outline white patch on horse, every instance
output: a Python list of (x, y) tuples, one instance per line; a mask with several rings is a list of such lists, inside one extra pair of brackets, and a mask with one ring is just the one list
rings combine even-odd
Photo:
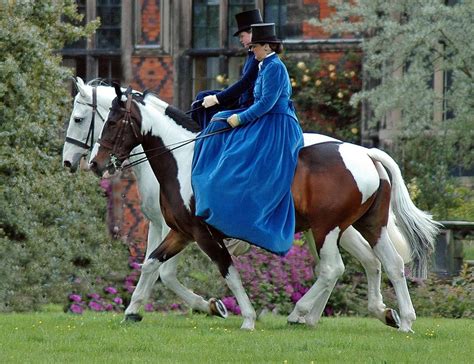
[[(161, 138), (165, 146), (171, 145), (174, 147), (178, 146), (180, 142), (195, 138), (196, 134), (189, 131), (177, 123), (171, 118), (165, 114), (165, 110), (169, 105), (165, 102), (156, 98), (155, 96), (148, 94), (145, 99), (145, 103), (151, 107), (144, 107), (138, 103), (142, 117), (142, 127), (141, 131), (143, 135), (150, 133)], [(191, 182), (191, 177), (192, 163), (194, 151), (194, 142), (170, 151), (178, 164), (178, 178), (180, 189), (180, 193), (186, 207), (190, 210), (190, 204), (193, 193)]]
[(303, 134), (304, 142), (304, 147), (316, 144), (318, 144), (326, 142), (341, 142), (341, 141), (331, 137), (325, 135), (314, 133), (305, 133)]
[(372, 160), (365, 152), (365, 148), (355, 145), (347, 143), (339, 144), (339, 151), (344, 163), (346, 167), (352, 174), (360, 192), (362, 195), (362, 199), (361, 203), (365, 202), (376, 192), (379, 187), (379, 176)]

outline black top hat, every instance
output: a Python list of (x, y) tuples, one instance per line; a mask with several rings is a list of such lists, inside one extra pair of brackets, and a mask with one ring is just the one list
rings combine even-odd
[(252, 30), (252, 35), (251, 44), (262, 43), (281, 43), (280, 39), (276, 38), (275, 29), (275, 23), (263, 23), (259, 24), (252, 24), (251, 28)]
[(252, 24), (264, 23), (259, 9), (254, 9), (252, 10), (246, 11), (239, 13), (235, 15), (235, 18), (237, 22), (237, 26), (238, 30), (232, 35), (237, 37), (240, 32), (250, 30)]

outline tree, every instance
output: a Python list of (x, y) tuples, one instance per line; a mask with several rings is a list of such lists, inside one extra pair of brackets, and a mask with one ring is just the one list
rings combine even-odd
[[(379, 80), (378, 85), (354, 94), (351, 103), (367, 102), (371, 109), (370, 126), (381, 125), (387, 113), (398, 110), (402, 116), (392, 151), (399, 160), (404, 170), (405, 176), (417, 186), (418, 194), (415, 199), (421, 207), (432, 210), (440, 218), (469, 218), (469, 216), (455, 216), (456, 201), (472, 203), (472, 191), (463, 191), (455, 187), (452, 171), (460, 166), (467, 170), (473, 167), (474, 115), (474, 28), (474, 2), (470, 1), (410, 0), (389, 1), (375, 0), (360, 0), (356, 1), (330, 1), (335, 11), (331, 17), (321, 22), (313, 20), (313, 24), (321, 26), (329, 33), (343, 34), (347, 32), (358, 34), (363, 38), (362, 47), (364, 54), (363, 68), (367, 79)], [(433, 88), (434, 77), (445, 77), (445, 90)]]
[(53, 1), (15, 1), (3, 2), (0, 12), (0, 176), (1, 180), (0, 217), (0, 255), (2, 263), (0, 269), (0, 311), (21, 310), (31, 310), (46, 302), (58, 302), (65, 298), (70, 282), (79, 278), (91, 279), (119, 266), (127, 266), (127, 252), (123, 245), (112, 242), (108, 236), (105, 224), (106, 203), (101, 195), (97, 179), (85, 174), (77, 178), (65, 173), (61, 165), (62, 137), (63, 124), (70, 112), (71, 98), (65, 83), (71, 72), (61, 66), (61, 58), (58, 52), (68, 42), (92, 34), (98, 23), (93, 22), (84, 27), (76, 25), (81, 19), (73, 0)]

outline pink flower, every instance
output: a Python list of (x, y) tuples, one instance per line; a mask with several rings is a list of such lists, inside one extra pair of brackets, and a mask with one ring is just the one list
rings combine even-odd
[(113, 305), (111, 304), (106, 304), (105, 306), (105, 310), (108, 311), (112, 311), (113, 309)]
[(120, 297), (115, 297), (113, 300), (113, 302), (117, 304), (117, 305), (121, 305), (123, 302), (122, 298)]
[(141, 267), (139, 263), (135, 262), (131, 262), (133, 263), (130, 263), (130, 267), (133, 269), (138, 270), (140, 270)]
[(70, 296), (69, 294), (69, 299), (74, 302), (81, 302), (82, 299), (80, 295), (76, 294), (71, 294)]
[(100, 299), (100, 295), (96, 293), (90, 293), (92, 294), (88, 294), (88, 297), (92, 299)]
[(291, 296), (291, 298), (292, 302), (296, 303), (302, 296), (303, 295), (299, 292), (294, 292)]
[(102, 305), (94, 301), (91, 301), (89, 304), (89, 308), (93, 310), (94, 311), (103, 311), (103, 309), (104, 309)]
[(154, 308), (152, 303), (147, 303), (149, 304), (145, 304), (144, 308), (146, 312), (150, 312), (154, 311)]
[(118, 293), (117, 289), (116, 289), (113, 287), (109, 286), (109, 287), (104, 288), (104, 290), (106, 293), (113, 294), (113, 295)]
[(70, 307), (70, 311), (75, 314), (82, 314), (83, 312), (83, 308), (79, 305), (75, 303), (73, 303)]

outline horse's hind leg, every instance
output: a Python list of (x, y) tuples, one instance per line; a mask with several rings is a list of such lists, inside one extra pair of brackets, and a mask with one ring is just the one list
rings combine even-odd
[(324, 239), (324, 243), (319, 253), (320, 257), (319, 268), (319, 275), (315, 283), (310, 289), (296, 304), (294, 309), (288, 317), (288, 323), (305, 323), (314, 326), (319, 320), (337, 280), (344, 271), (344, 265), (337, 245), (340, 229), (336, 228), (324, 238), (314, 234), (317, 242)]
[(404, 272), (404, 265), (403, 260), (395, 249), (389, 237), (386, 229), (384, 228), (378, 241), (374, 248), (374, 252), (380, 260), (395, 290), (400, 311), (400, 321), (399, 330), (405, 332), (412, 332), (412, 324), (416, 319), (416, 315), (410, 296), (408, 289)]
[(368, 292), (368, 311), (385, 324), (392, 325), (392, 321), (387, 322), (386, 306), (383, 302), (380, 285), (381, 281), (381, 263), (375, 255), (370, 245), (354, 227), (351, 226), (345, 230), (340, 239), (340, 246), (359, 261), (363, 266), (367, 276)]
[(248, 330), (253, 330), (255, 327), (256, 313), (242, 284), (239, 273), (233, 264), (232, 259), (222, 239), (214, 239), (212, 234), (208, 234), (203, 231), (199, 234), (200, 236), (196, 237), (196, 241), (201, 249), (206, 253), (217, 266), (221, 274), (224, 278), (228, 286), (234, 295), (240, 307), (242, 316), (244, 320), (241, 329)]

